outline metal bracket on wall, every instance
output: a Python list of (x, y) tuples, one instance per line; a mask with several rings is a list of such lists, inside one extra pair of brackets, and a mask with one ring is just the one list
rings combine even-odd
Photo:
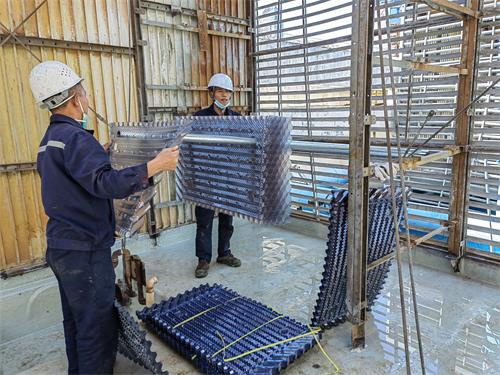
[(27, 162), (23, 163), (16, 163), (4, 164), (0, 164), (0, 173), (11, 173), (16, 172), (29, 171), (36, 170), (36, 162)]
[[(129, 55), (133, 55), (135, 52), (128, 47), (121, 46), (92, 43), (72, 41), (53, 39), (30, 36), (29, 37), (25, 36), (16, 35), (16, 37), (8, 40), (4, 39), (8, 43), (30, 46), (34, 46), (47, 48), (47, 47), (76, 50), (95, 52), (103, 52)], [(0, 34), (0, 38), (6, 38), (9, 34)]]
[[(181, 14), (193, 17), (197, 17), (198, 10), (187, 8), (177, 6), (168, 4), (162, 4), (151, 1), (141, 0), (139, 3), (139, 7), (143, 9), (149, 9), (162, 11), (171, 13), (174, 15)], [(207, 12), (207, 19), (215, 21), (231, 23), (243, 26), (250, 26), (249, 20), (241, 18), (223, 15), (216, 14)]]

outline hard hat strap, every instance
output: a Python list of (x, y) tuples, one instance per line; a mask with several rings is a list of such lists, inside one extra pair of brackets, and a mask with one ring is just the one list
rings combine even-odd
[(74, 94), (70, 96), (68, 96), (68, 94), (69, 90), (64, 90), (64, 91), (49, 98), (43, 101), (41, 105), (39, 105), (43, 108), (47, 108), (51, 110), (55, 109), (59, 107), (74, 97)]

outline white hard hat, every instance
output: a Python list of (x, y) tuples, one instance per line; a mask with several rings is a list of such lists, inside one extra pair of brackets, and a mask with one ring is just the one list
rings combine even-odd
[[(79, 83), (83, 80), (68, 66), (58, 61), (44, 61), (33, 68), (30, 74), (29, 81), (32, 93), (37, 103), (44, 107), (55, 108), (59, 106), (69, 99), (67, 91), (71, 88)], [(55, 98), (49, 102), (44, 101), (53, 97)]]
[(233, 91), (233, 84), (231, 79), (228, 75), (221, 73), (217, 73), (212, 76), (208, 84), (208, 88), (215, 87), (217, 87), (228, 90), (232, 92)]

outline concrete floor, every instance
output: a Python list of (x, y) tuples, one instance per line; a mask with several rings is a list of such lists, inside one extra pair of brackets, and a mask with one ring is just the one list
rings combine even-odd
[[(498, 288), (416, 265), (415, 273), (427, 374), (500, 374), (500, 293)], [(326, 242), (325, 227), (307, 235), (286, 230), (292, 228), (299, 231), (299, 226), (309, 226), (306, 222), (282, 228), (256, 225), (238, 220), (232, 243), (233, 252), (242, 259), (243, 265), (238, 270), (213, 263), (208, 277), (201, 282), (222, 284), (244, 295), (258, 300), (302, 322), (309, 322), (315, 302), (321, 275)], [(55, 281), (47, 268), (0, 282), (0, 354), (3, 374), (57, 374), (66, 372), (66, 363), (58, 293)], [(384, 289), (368, 317), (367, 328), (366, 349), (358, 352), (350, 352), (350, 324), (346, 323), (325, 333), (321, 343), (345, 374), (404, 374), (405, 370), (397, 271), (393, 266)], [(157, 300), (175, 295), (200, 284), (193, 274), (195, 265), (194, 248), (194, 226), (190, 225), (164, 233), (158, 247), (152, 250), (150, 239), (129, 241), (129, 248), (146, 262), (148, 277), (154, 274), (161, 278), (156, 288)], [(316, 346), (304, 355), (287, 370), (286, 374), (330, 374), (335, 371)], [(154, 348), (170, 374), (198, 374), (197, 370), (188, 362), (150, 335)], [(119, 374), (144, 374), (149, 373), (120, 355), (114, 371)], [(411, 366), (414, 373), (420, 373), (420, 368), (415, 329), (411, 330)], [(405, 286), (408, 300), (408, 273), (405, 265)], [(413, 326), (413, 309), (409, 309), (409, 319)]]

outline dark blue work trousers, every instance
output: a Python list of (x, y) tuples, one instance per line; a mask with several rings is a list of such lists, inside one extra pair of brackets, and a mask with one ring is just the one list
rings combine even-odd
[[(212, 256), (212, 232), (214, 215), (214, 211), (202, 207), (196, 206), (195, 210), (195, 214), (197, 222), (196, 241), (196, 255), (200, 260), (204, 260), (210, 263)], [(234, 230), (232, 223), (234, 217), (220, 212), (218, 215), (219, 220), (218, 231), (218, 256), (220, 257), (228, 255), (231, 253), (230, 246), (230, 240)]]
[(67, 250), (48, 248), (45, 259), (53, 271), (58, 281), (62, 305), (64, 330), (69, 374), (112, 374), (116, 357), (118, 330), (118, 323), (117, 314), (113, 304), (115, 296), (115, 274), (112, 264), (110, 249), (105, 249), (93, 251)]

